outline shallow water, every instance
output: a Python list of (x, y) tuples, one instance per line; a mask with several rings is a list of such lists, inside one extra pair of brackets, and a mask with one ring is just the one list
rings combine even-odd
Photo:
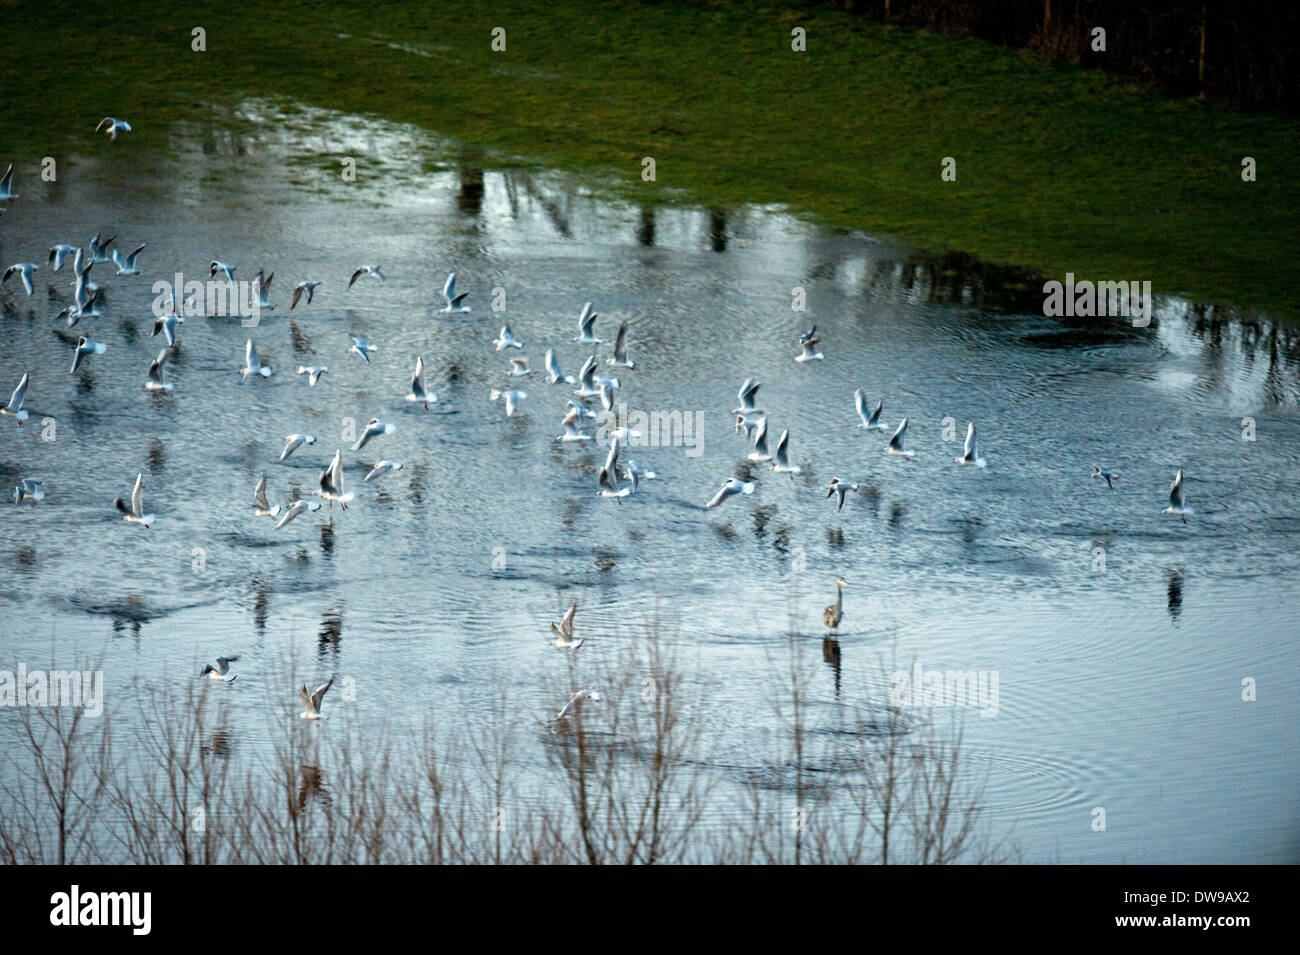
[[(250, 701), (279, 691), (258, 676), (291, 657), (302, 680), (337, 673), (356, 679), (358, 699), (326, 707), (328, 719), (405, 729), (427, 715), (452, 724), (485, 720), (503, 692), (515, 717), (542, 720), (560, 704), (548, 683), (563, 672), (546, 623), (579, 599), (580, 667), (596, 667), (650, 621), (676, 646), (711, 727), (712, 761), (694, 768), (728, 787), (781, 771), (753, 754), (773, 728), (786, 633), (796, 630), (814, 673), (809, 719), (814, 732), (841, 731), (846, 706), (883, 701), (889, 686), (881, 668), (997, 671), (998, 714), (963, 710), (968, 772), (985, 779), (992, 829), (1012, 833), (1033, 862), (1296, 862), (1298, 768), (1292, 752), (1300, 704), (1296, 657), (1300, 427), (1294, 332), (1268, 321), (1161, 299), (1151, 328), (983, 310), (973, 281), (867, 235), (826, 233), (777, 210), (635, 209), (600, 201), (581, 180), (469, 167), (453, 145), (413, 129), (258, 101), (243, 104), (237, 124), (216, 112), (174, 128), (164, 154), (142, 155), (105, 143), (63, 160), (57, 184), (21, 176), (21, 199), (0, 220), (0, 256), (43, 263), (49, 245), (114, 232), (123, 250), (147, 241), (140, 278), (96, 266), (106, 315), (78, 327), (110, 347), (70, 376), (71, 344), (53, 316), (69, 295), (68, 272), (38, 271), (34, 297), (5, 285), (0, 388), (31, 372), (28, 428), (0, 419), (0, 480), (42, 477), (48, 499), (36, 507), (8, 507), (0, 524), (0, 651), (6, 661), (69, 666), (78, 651), (103, 659), (110, 708), (128, 728), (140, 684), (177, 684), (217, 653), (242, 655), (224, 703), (238, 747), (254, 750), (269, 738)], [(660, 475), (621, 506), (595, 496), (603, 449), (555, 442), (569, 389), (533, 376), (514, 419), (487, 395), (507, 383), (508, 358), (488, 344), (506, 320), (538, 370), (547, 346), (574, 375), (591, 349), (574, 342), (578, 310), (594, 301), (602, 364), (619, 321), (627, 321), (634, 368), (617, 370), (629, 408), (702, 415), (699, 456), (680, 446), (631, 449)], [(274, 308), (251, 330), (228, 318), (186, 321), (165, 397), (141, 387), (162, 339), (149, 338), (154, 279), (204, 278), (212, 258), (274, 272)], [(353, 507), (304, 515), (279, 532), (248, 507), (258, 473), (266, 472), (273, 502), (309, 495), (335, 447), (342, 447)], [(729, 412), (748, 375), (803, 473), (792, 479), (746, 461)], [(885, 421), (908, 417), (913, 463), (883, 455), (886, 437), (855, 429), (854, 388), (885, 398)], [(821, 613), (838, 574), (848, 577), (839, 669), (821, 663)], [(152, 530), (122, 524), (111, 505), (140, 471)], [(416, 353), (439, 400), (430, 413), (403, 401)], [(739, 470), (759, 482), (754, 495), (701, 509), (721, 481)], [(439, 317), (441, 279), (453, 268), (475, 311)], [(1160, 516), (1175, 469), (1186, 471), (1191, 522)], [(398, 427), (357, 454), (342, 433), (375, 415)], [(952, 463), (970, 419), (980, 428), (984, 471)], [(273, 377), (244, 383), (236, 372), (250, 333)], [(815, 322), (826, 361), (797, 365), (797, 333)], [(863, 484), (838, 513), (823, 489), (835, 474)], [(354, 266), (381, 263), (389, 280), (343, 288)], [(287, 311), (293, 283), (321, 279), (314, 304)], [(321, 439), (277, 464), (283, 436), (297, 430)], [(322, 154), (358, 157), (358, 182), (345, 184)], [(406, 464), (374, 487), (360, 480), (380, 456)], [(525, 787), (547, 758), (539, 735), (520, 769)], [(347, 353), (352, 333), (379, 346), (369, 366)], [(1114, 492), (1087, 476), (1094, 462), (1123, 472)], [(330, 366), (318, 388), (291, 372), (299, 363)], [(807, 289), (808, 312), (791, 311), (793, 287)], [(1107, 809), (1107, 832), (1090, 830), (1095, 806)], [(1259, 683), (1258, 702), (1241, 702), (1246, 677)], [(904, 710), (904, 718), (947, 721), (949, 714)], [(42, 440), (41, 418), (55, 419), (56, 440)], [(505, 312), (491, 310), (492, 289), (505, 289)]]

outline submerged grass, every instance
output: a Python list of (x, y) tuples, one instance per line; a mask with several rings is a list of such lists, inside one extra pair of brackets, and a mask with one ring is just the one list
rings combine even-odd
[[(687, 202), (724, 206), (749, 202), (783, 204), (829, 225), (880, 232), (933, 251), (959, 249), (998, 263), (1087, 278), (1152, 280), (1155, 292), (1300, 313), (1300, 274), (1286, 258), (1297, 236), (1300, 196), (1285, 169), (1300, 150), (1300, 122), (1158, 96), (1122, 79), (1047, 59), (1043, 54), (872, 22), (830, 10), (714, 4), (498, 0), (455, 4), (341, 3), (151, 4), (147, 15), (98, 23), (92, 40), (75, 28), (79, 7), (56, 0), (6, 17), (10, 41), (1, 56), (6, 85), (31, 111), (8, 110), (0, 126), (34, 171), (37, 155), (88, 148), (95, 119), (110, 113), (136, 119), (136, 139), (165, 144), (165, 120), (192, 114), (198, 102), (231, 103), (246, 95), (283, 95), (309, 105), (383, 117), (445, 133), (499, 161), (524, 162), (598, 173), (608, 192), (642, 203)], [(957, 182), (941, 182), (940, 162), (950, 155), (957, 163)], [(807, 29), (807, 53), (790, 51), (790, 30)], [(192, 28), (206, 28), (206, 53), (191, 52)], [(1258, 182), (1241, 181), (1244, 156), (1257, 160)], [(657, 181), (641, 181), (641, 159), (655, 157)], [(491, 30), (506, 29), (506, 51), (491, 50)]]

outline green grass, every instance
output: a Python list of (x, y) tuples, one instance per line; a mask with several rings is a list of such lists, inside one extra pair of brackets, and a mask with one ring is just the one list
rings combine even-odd
[[(577, 0), (440, 3), (417, 7), (394, 3), (192, 5), (161, 1), (125, 23), (107, 17), (90, 32), (78, 26), (81, 7), (57, 1), (6, 13), (7, 49), (0, 57), (6, 88), (30, 96), (31, 114), (7, 113), (0, 123), (4, 139), (39, 151), (85, 148), (85, 125), (108, 113), (134, 120), (140, 139), (161, 121), (192, 114), (196, 101), (228, 104), (245, 95), (286, 95), (309, 105), (377, 115), (444, 133), (503, 162), (548, 165), (590, 174), (610, 193), (640, 202), (777, 203), (826, 224), (882, 233), (931, 251), (969, 251), (989, 262), (1087, 278), (1150, 279), (1155, 291), (1300, 314), (1300, 270), (1291, 267), (1300, 199), (1286, 166), (1300, 153), (1300, 123), (1279, 116), (1247, 114), (1149, 93), (1121, 79), (977, 41), (888, 26), (826, 10)], [(1240, 162), (1247, 154), (1258, 160), (1259, 182), (1242, 183)], [(190, 52), (190, 29), (206, 27), (208, 52)], [(807, 28), (808, 52), (790, 51), (790, 29)], [(940, 181), (940, 160), (956, 158), (958, 182)], [(643, 156), (656, 158), (658, 182), (640, 181)], [(507, 52), (490, 51), (490, 30), (507, 29)], [(401, 42), (430, 55), (401, 52), (369, 40)]]

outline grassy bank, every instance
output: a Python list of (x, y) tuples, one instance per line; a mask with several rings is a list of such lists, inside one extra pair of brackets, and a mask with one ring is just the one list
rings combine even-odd
[[(32, 111), (0, 118), (3, 139), (32, 149), (85, 148), (86, 122), (110, 113), (134, 120), (140, 139), (164, 136), (158, 121), (185, 114), (196, 100), (232, 101), (243, 94), (284, 94), (312, 105), (380, 115), (447, 133), (501, 156), (599, 173), (610, 191), (644, 202), (781, 203), (828, 224), (887, 234), (927, 249), (970, 251), (992, 262), (1090, 278), (1150, 279), (1156, 291), (1300, 314), (1300, 273), (1290, 265), (1300, 201), (1285, 164), (1300, 152), (1300, 123), (1152, 96), (1115, 77), (1051, 63), (1038, 54), (879, 24), (825, 10), (755, 10), (736, 5), (507, 0), (488, 4), (333, 3), (327, 11), (293, 4), (251, 3), (236, 7), (157, 3), (148, 15), (98, 24), (92, 39), (75, 27), (78, 8), (60, 1), (10, 12), (3, 69), (7, 88), (24, 93)], [(1242, 156), (1257, 159), (1259, 182), (1241, 181)], [(192, 27), (207, 29), (207, 52), (190, 52)], [(807, 53), (790, 51), (790, 30), (807, 29)], [(641, 182), (641, 159), (656, 158), (657, 182)], [(940, 181), (941, 158), (957, 161), (957, 182)], [(491, 50), (491, 29), (505, 27), (507, 50)], [(337, 163), (321, 163), (322, 175), (337, 176)]]

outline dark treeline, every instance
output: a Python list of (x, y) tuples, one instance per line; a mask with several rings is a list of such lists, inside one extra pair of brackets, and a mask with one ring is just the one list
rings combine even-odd
[[(823, 0), (827, 5), (879, 20), (974, 36), (1002, 45), (1036, 48), (1067, 56), (1085, 66), (1108, 70), (1160, 85), (1175, 95), (1219, 96), (1242, 108), (1279, 110), (1292, 114), (1300, 113), (1300, 66), (1297, 55), (1300, 36), (1300, 4), (1220, 0), (1169, 0), (1160, 4), (1128, 0)], [(1105, 53), (1093, 50), (1093, 28), (1105, 28)]]

